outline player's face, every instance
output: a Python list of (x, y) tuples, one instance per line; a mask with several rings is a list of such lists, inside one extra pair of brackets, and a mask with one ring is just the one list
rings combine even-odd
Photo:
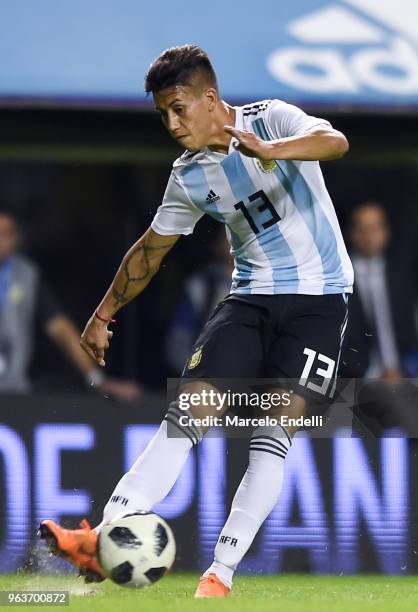
[(212, 108), (214, 103), (212, 90), (202, 90), (196, 87), (188, 86), (177, 86), (154, 93), (154, 99), (157, 110), (160, 112), (163, 123), (172, 137), (182, 146), (190, 150), (199, 150), (208, 144), (211, 132)]
[(367, 206), (356, 211), (354, 216), (351, 234), (351, 239), (353, 246), (358, 253), (366, 257), (373, 257), (381, 255), (386, 249), (389, 241), (390, 234), (384, 211), (377, 207), (372, 206), (368, 207)]
[(12, 254), (16, 247), (17, 243), (17, 228), (15, 223), (13, 219), (8, 215), (0, 214), (0, 263)]

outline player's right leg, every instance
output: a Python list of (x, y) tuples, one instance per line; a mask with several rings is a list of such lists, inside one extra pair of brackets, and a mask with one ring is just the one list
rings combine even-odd
[[(188, 457), (190, 450), (200, 442), (204, 433), (193, 425), (183, 424), (181, 417), (187, 415), (187, 411), (180, 411), (177, 403), (173, 401), (156, 434), (128, 472), (119, 481), (104, 509), (102, 522), (93, 530), (86, 520), (82, 521), (81, 528), (73, 530), (64, 528), (52, 520), (45, 520), (40, 523), (39, 536), (46, 540), (51, 553), (61, 557), (77, 567), (88, 583), (104, 580), (104, 576), (97, 559), (96, 553), (98, 537), (101, 527), (121, 513), (140, 510), (150, 510), (169, 493), (177, 479)], [(192, 381), (190, 393), (199, 393), (203, 385)]]
[(38, 533), (42, 539), (46, 540), (50, 553), (54, 555), (59, 556), (78, 568), (81, 576), (84, 576), (86, 582), (101, 582), (105, 577), (96, 557), (97, 539), (98, 535), (85, 518), (81, 523), (79, 529), (65, 529), (52, 520), (47, 519), (41, 522)]

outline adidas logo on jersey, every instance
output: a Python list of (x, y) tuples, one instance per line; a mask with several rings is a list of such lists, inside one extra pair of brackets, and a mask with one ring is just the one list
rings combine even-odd
[(207, 204), (211, 204), (216, 202), (220, 200), (220, 196), (218, 195), (211, 189), (206, 198), (206, 202)]

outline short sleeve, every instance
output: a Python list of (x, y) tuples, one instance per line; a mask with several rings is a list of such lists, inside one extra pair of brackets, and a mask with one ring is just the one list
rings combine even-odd
[(191, 202), (180, 182), (180, 179), (174, 170), (170, 176), (168, 184), (163, 199), (162, 203), (158, 209), (154, 218), (151, 224), (151, 228), (158, 234), (163, 235), (176, 235), (180, 234), (187, 235), (192, 233), (196, 224), (204, 213)]
[(321, 128), (333, 128), (327, 120), (308, 115), (302, 110), (294, 105), (288, 104), (282, 101), (277, 101), (271, 108), (268, 118), (268, 123), (270, 130), (276, 138), (282, 138), (301, 135), (305, 134), (314, 129)]

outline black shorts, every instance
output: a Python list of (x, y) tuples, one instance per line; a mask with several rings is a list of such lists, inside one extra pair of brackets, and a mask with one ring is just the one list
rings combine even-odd
[(182, 379), (256, 379), (291, 379), (291, 387), (299, 394), (315, 398), (316, 401), (329, 400), (333, 395), (343, 339), (348, 317), (348, 294), (306, 295), (293, 294), (237, 296), (232, 294), (219, 304), (205, 325), (184, 368)]

